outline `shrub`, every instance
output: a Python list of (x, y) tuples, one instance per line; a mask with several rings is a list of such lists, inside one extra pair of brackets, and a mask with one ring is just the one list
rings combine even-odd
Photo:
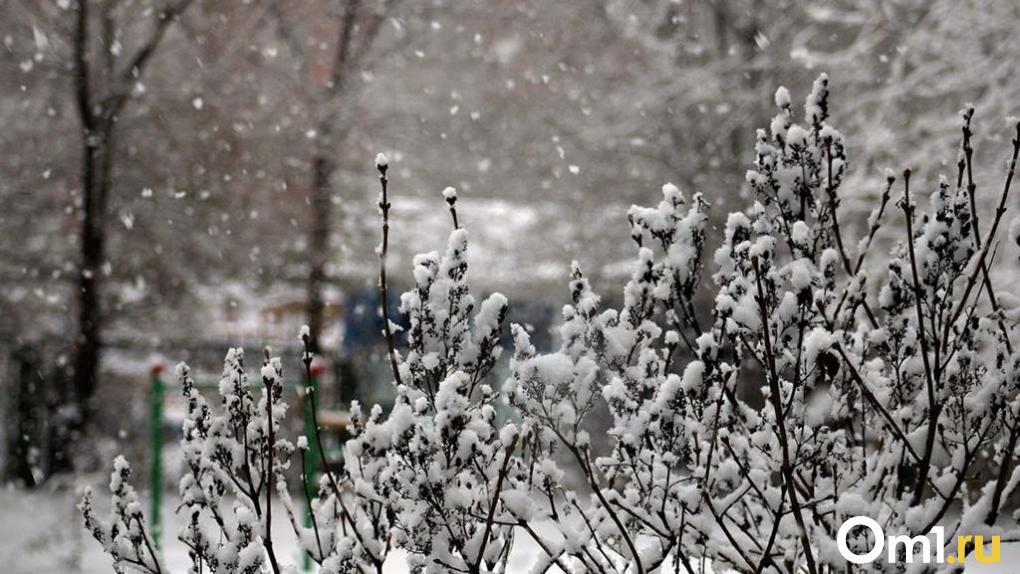
[[(190, 520), (178, 537), (190, 549), (195, 571), (238, 572), (280, 571), (270, 535), (273, 484), (303, 547), (324, 572), (380, 572), (390, 550), (405, 549), (415, 572), (501, 572), (516, 540), (526, 538), (542, 552), (534, 571), (651, 573), (667, 565), (688, 572), (714, 570), (806, 572), (841, 571), (848, 565), (836, 549), (836, 530), (851, 515), (871, 516), (888, 531), (919, 536), (942, 524), (952, 533), (996, 533), (1000, 515), (1020, 479), (1014, 459), (1020, 430), (1020, 358), (1010, 340), (1017, 323), (996, 297), (990, 274), (1020, 146), (1020, 123), (996, 209), (982, 226), (972, 161), (972, 108), (963, 111), (962, 144), (954, 180), (939, 178), (923, 213), (915, 205), (909, 169), (898, 186), (890, 174), (860, 241), (851, 244), (840, 224), (841, 187), (848, 164), (843, 136), (829, 125), (829, 85), (824, 75), (814, 83), (799, 124), (785, 88), (776, 93), (778, 112), (768, 130), (758, 130), (755, 167), (746, 176), (755, 199), (746, 211), (729, 214), (708, 281), (702, 275), (710, 206), (699, 193), (690, 198), (668, 183), (657, 207), (631, 207), (628, 216), (638, 255), (618, 309), (604, 304), (575, 262), (556, 352), (537, 353), (523, 327), (513, 325), (509, 375), (501, 389), (490, 386), (490, 373), (500, 357), (508, 300), (496, 293), (477, 306), (467, 286), (467, 233), (458, 226), (455, 191), (444, 191), (455, 224), (445, 251), (414, 258), (414, 287), (401, 297), (401, 311), (410, 319), (405, 354), (395, 349), (396, 326), (383, 317), (397, 399), (390, 413), (353, 407), (355, 435), (346, 445), (344, 474), (322, 476), (316, 495), (307, 494), (314, 515), (311, 527), (303, 527), (284, 483), (292, 453), (309, 448), (304, 437), (295, 446), (275, 434), (284, 411), (280, 362), (266, 355), (261, 372), (263, 394), (257, 402), (248, 388), (240, 350), (229, 352), (220, 386), (222, 415), (194, 391), (185, 365), (177, 369), (188, 405), (183, 444), (190, 471), (181, 481), (182, 508)], [(87, 493), (82, 505), (86, 526), (112, 556), (119, 571), (166, 572), (151, 544), (123, 459), (118, 459), (110, 486), (114, 501), (110, 522), (97, 519)], [(387, 161), (379, 156), (383, 238), (379, 281), (385, 301), (388, 228)], [(608, 452), (596, 453), (589, 435), (597, 411), (606, 408), (611, 418)], [(902, 216), (902, 237), (882, 259), (876, 237), (884, 221)], [(744, 399), (748, 386), (759, 390), (763, 405)], [(705, 292), (713, 297), (710, 311), (695, 304)], [(496, 413), (500, 400), (511, 408), (509, 420)], [(867, 270), (882, 267), (889, 273), (875, 281)], [(569, 487), (565, 476), (580, 477), (581, 487)], [(851, 535), (851, 548), (866, 542)]]

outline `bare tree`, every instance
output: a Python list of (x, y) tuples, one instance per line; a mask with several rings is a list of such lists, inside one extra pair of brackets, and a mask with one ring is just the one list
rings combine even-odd
[(152, 28), (134, 53), (121, 61), (116, 16), (117, 0), (104, 0), (99, 6), (100, 32), (97, 39), (90, 29), (93, 4), (86, 0), (78, 0), (75, 11), (75, 24), (73, 34), (73, 86), (78, 113), (81, 123), (81, 150), (82, 219), (80, 231), (80, 257), (77, 298), (79, 315), (73, 362), (74, 372), (73, 389), (79, 412), (76, 426), (82, 427), (88, 418), (90, 401), (96, 390), (102, 345), (101, 330), (104, 316), (100, 303), (100, 276), (104, 265), (109, 195), (114, 185), (112, 174), (115, 157), (115, 132), (118, 119), (132, 94), (134, 86), (157, 51), (169, 28), (194, 1), (180, 0), (157, 9)]
[[(366, 6), (361, 0), (347, 0), (337, 5), (326, 6), (335, 27), (332, 60), (327, 66), (328, 73), (305, 96), (315, 127), (315, 143), (311, 161), (312, 181), (310, 191), (310, 220), (308, 230), (307, 320), (312, 352), (319, 352), (321, 333), (324, 326), (326, 305), (323, 291), (326, 280), (326, 266), (331, 254), (329, 238), (333, 213), (332, 180), (337, 164), (336, 155), (348, 132), (343, 122), (342, 108), (353, 100), (356, 83), (351, 77), (367, 66), (372, 47), (388, 14), (397, 1), (389, 0)], [(302, 42), (291, 23), (295, 16), (285, 14), (278, 1), (269, 5), (278, 23), (279, 33), (289, 49), (299, 61), (298, 70), (315, 81), (310, 43)]]

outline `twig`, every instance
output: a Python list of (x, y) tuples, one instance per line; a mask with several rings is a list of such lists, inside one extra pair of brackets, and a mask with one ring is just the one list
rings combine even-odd
[[(980, 229), (976, 201), (976, 185), (973, 175), (973, 147), (971, 143), (973, 132), (971, 128), (971, 122), (975, 108), (970, 107), (964, 115), (965, 121), (963, 128), (963, 143), (964, 157), (960, 165), (966, 167), (967, 185), (967, 190), (971, 213), (970, 214), (974, 238), (975, 249), (981, 249)], [(980, 267), (984, 283), (993, 312), (1000, 313), (1000, 307), (992, 285), (988, 268), (988, 262), (981, 260)], [(1009, 355), (1013, 353), (1013, 348), (1009, 332), (1001, 316), (996, 321)], [(962, 186), (963, 170), (961, 169), (958, 174), (957, 187)]]
[(768, 366), (770, 396), (775, 414), (777, 433), (780, 443), (782, 456), (781, 471), (788, 486), (787, 490), (795, 520), (797, 524), (808, 568), (809, 574), (816, 574), (817, 570), (810, 543), (810, 538), (801, 511), (801, 507), (797, 496), (789, 447), (777, 370), (770, 336), (769, 317), (767, 310), (760, 266), (758, 257), (752, 259), (757, 287), (757, 298), (762, 325), (762, 336), (765, 347), (765, 356)]
[[(839, 255), (845, 271), (851, 279), (854, 275), (853, 266), (852, 266), (843, 243), (842, 237), (837, 214), (839, 202), (833, 183), (833, 159), (831, 151), (831, 140), (826, 140), (827, 168), (827, 180), (826, 189), (829, 202), (832, 220), (832, 232), (835, 238)], [(862, 306), (873, 328), (878, 329), (879, 325), (875, 315), (866, 301), (862, 299)]]
[[(342, 517), (349, 525), (357, 541), (369, 556), (378, 573), (382, 572), (383, 560), (375, 556), (365, 543), (352, 515), (347, 508), (342, 496), (341, 490), (332, 473), (328, 471), (328, 466), (321, 440), (321, 433), (317, 417), (317, 407), (314, 391), (309, 390), (308, 394), (311, 404), (312, 420), (318, 453), (325, 474), (340, 508)], [(306, 387), (312, 390), (311, 381), (311, 367), (313, 356), (309, 349), (310, 341), (308, 336), (302, 334), (302, 339), (305, 349), (302, 359), (305, 366), (306, 382)]]
[(944, 326), (945, 337), (947, 336), (951, 325), (957, 321), (966, 308), (970, 293), (975, 285), (981, 267), (986, 261), (1002, 218), (1006, 211), (1006, 204), (1013, 179), (1015, 175), (1017, 159), (1020, 154), (1020, 121), (1016, 125), (1016, 135), (1012, 141), (1013, 145), (1013, 150), (1009, 168), (999, 202), (995, 212), (991, 229), (983, 242), (983, 246), (978, 260), (978, 264), (968, 278), (963, 294), (960, 298), (958, 307)]
[(319, 561), (323, 560), (325, 556), (323, 551), (316, 517), (312, 505), (311, 495), (308, 489), (308, 477), (306, 459), (302, 452), (301, 460), (302, 482), (302, 488), (309, 511), (309, 515), (311, 520), (317, 547), (319, 554)]
[(382, 242), (379, 254), (380, 260), (379, 284), (381, 313), (383, 321), (383, 332), (388, 348), (388, 352), (392, 371), (396, 382), (398, 386), (403, 385), (400, 373), (396, 354), (394, 338), (388, 316), (388, 300), (386, 262), (388, 252), (389, 232), (389, 212), (391, 205), (388, 200), (388, 192), (387, 188), (388, 180), (386, 174), (388, 167), (388, 161), (384, 155), (379, 154), (376, 159), (376, 166), (380, 175), (379, 179), (381, 187), (381, 192), (379, 206), (381, 211), (382, 225)]
[(519, 437), (515, 435), (510, 445), (506, 448), (506, 452), (495, 487), (495, 491), (492, 495), (488, 516), (486, 520), (477, 556), (474, 564), (471, 569), (472, 572), (478, 572), (484, 556), (484, 552), (492, 526), (495, 513), (499, 500), (503, 482), (506, 476), (508, 467)]
[[(937, 424), (941, 409), (940, 405), (936, 403), (935, 388), (936, 380), (930, 363), (928, 342), (924, 324), (924, 316), (922, 306), (922, 292), (915, 254), (913, 228), (914, 211), (910, 199), (910, 180), (911, 170), (907, 168), (904, 172), (904, 195), (902, 207), (905, 214), (907, 241), (917, 322), (917, 330), (925, 374), (928, 405), (928, 425), (924, 453), (921, 460), (912, 500), (913, 505), (918, 504), (922, 496), (930, 466)], [(934, 347), (939, 347), (937, 338)]]
[[(267, 431), (268, 438), (267, 453), (267, 461), (265, 470), (265, 480), (267, 484), (272, 483), (274, 470), (273, 465), (275, 442), (273, 424), (273, 405), (275, 390), (274, 378), (262, 376), (266, 391)], [(264, 544), (274, 573), (279, 574), (281, 570), (274, 549), (271, 529), (272, 523), (271, 487), (266, 487), (265, 535)], [(266, 352), (266, 364), (269, 365), (269, 351), (267, 347)]]

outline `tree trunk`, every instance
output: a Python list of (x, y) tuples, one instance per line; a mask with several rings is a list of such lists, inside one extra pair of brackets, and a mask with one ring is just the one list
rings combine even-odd
[(9, 406), (5, 416), (6, 452), (4, 474), (5, 479), (17, 482), (27, 487), (35, 487), (37, 483), (33, 468), (39, 461), (33, 460), (32, 449), (33, 444), (37, 444), (40, 411), (38, 397), (43, 395), (42, 389), (44, 381), (40, 375), (42, 364), (39, 353), (27, 344), (14, 350), (11, 354), (11, 368), (8, 374), (14, 385), (8, 391)]
[[(194, 0), (182, 0), (168, 5), (157, 13), (154, 27), (146, 40), (118, 73), (112, 47), (116, 35), (112, 3), (108, 2), (103, 6), (100, 50), (91, 50), (89, 29), (90, 0), (77, 0), (73, 38), (73, 84), (77, 110), (82, 128), (82, 152), (81, 177), (83, 214), (80, 235), (80, 264), (77, 282), (78, 323), (73, 344), (73, 371), (70, 394), (77, 410), (67, 425), (73, 438), (84, 431), (91, 414), (99, 374), (102, 345), (101, 333), (104, 321), (100, 298), (101, 276), (105, 262), (106, 224), (109, 194), (112, 188), (114, 132), (119, 113), (130, 96), (130, 85), (137, 80), (155, 52), (169, 27)], [(94, 52), (102, 54), (105, 90), (96, 90), (90, 69), (90, 55)], [(64, 440), (62, 448), (66, 450), (70, 441)]]
[(321, 353), (320, 337), (325, 323), (325, 303), (323, 293), (325, 278), (325, 268), (330, 253), (329, 237), (332, 209), (332, 202), (330, 181), (334, 166), (325, 152), (320, 150), (313, 160), (313, 183), (311, 191), (311, 224), (309, 230), (309, 258), (310, 268), (307, 286), (307, 322), (309, 329), (309, 345), (311, 352)]
[[(326, 117), (319, 120), (319, 132), (320, 141), (313, 159), (313, 183), (311, 193), (311, 225), (309, 231), (309, 258), (310, 268), (307, 286), (307, 324), (309, 328), (309, 349), (315, 353), (321, 352), (320, 338), (324, 323), (325, 304), (322, 291), (325, 278), (325, 266), (330, 254), (329, 235), (332, 212), (332, 200), (330, 192), (330, 181), (335, 165), (329, 156), (337, 146), (333, 136), (332, 118)], [(318, 105), (327, 105), (342, 93), (351, 51), (354, 27), (360, 5), (360, 0), (350, 0), (345, 6), (336, 47), (336, 53), (329, 82)]]
[(78, 330), (74, 348), (73, 391), (77, 409), (76, 418), (72, 424), (74, 430), (81, 431), (89, 418), (92, 408), (92, 400), (97, 387), (102, 347), (101, 329), (104, 320), (100, 299), (101, 275), (105, 257), (107, 200), (111, 183), (110, 172), (112, 157), (112, 120), (106, 120), (97, 133), (88, 129), (83, 130), (82, 197), (83, 220), (80, 235), (80, 252), (81, 262), (78, 278)]
[(726, 4), (726, 0), (715, 0), (712, 7), (712, 12), (715, 29), (715, 37), (718, 53), (721, 59), (727, 57), (729, 53), (728, 30), (730, 26), (728, 8)]

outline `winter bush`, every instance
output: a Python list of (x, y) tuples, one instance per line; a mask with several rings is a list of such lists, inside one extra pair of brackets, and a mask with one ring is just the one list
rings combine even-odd
[[(270, 531), (274, 495), (282, 500), (301, 546), (324, 572), (379, 572), (392, 549), (407, 551), (413, 572), (502, 572), (515, 542), (539, 551), (533, 571), (644, 573), (657, 571), (822, 572), (847, 570), (835, 542), (837, 528), (851, 515), (871, 516), (889, 532), (919, 536), (942, 524), (949, 534), (1015, 534), (1005, 510), (1020, 478), (1015, 459), (1020, 426), (1020, 357), (1012, 343), (1018, 316), (994, 290), (989, 270), (993, 267), (1020, 144), (1020, 123), (994, 212), (980, 222), (969, 107), (962, 115), (962, 145), (952, 178), (940, 177), (920, 209), (909, 171), (888, 181), (860, 237), (852, 242), (840, 220), (841, 185), (848, 166), (844, 137), (829, 124), (829, 85), (824, 75), (815, 82), (799, 122), (785, 88), (776, 93), (778, 112), (767, 130), (757, 131), (756, 162), (746, 176), (754, 201), (745, 211), (729, 214), (720, 237), (710, 238), (708, 201), (667, 184), (656, 207), (632, 207), (627, 215), (637, 255), (618, 308), (604, 303), (575, 262), (555, 353), (538, 353), (523, 326), (504, 327), (508, 301), (498, 293), (477, 304), (467, 285), (468, 233), (458, 226), (455, 190), (444, 191), (454, 224), (445, 250), (415, 257), (412, 289), (402, 295), (400, 310), (407, 317), (406, 350), (398, 353), (397, 328), (382, 312), (397, 399), (390, 412), (353, 405), (354, 437), (346, 443), (344, 472), (322, 476), (316, 493), (304, 493), (315, 517), (307, 528), (286, 486), (293, 456), (309, 448), (304, 436), (294, 445), (277, 434), (284, 411), (281, 364), (267, 353), (260, 370), (261, 397), (253, 396), (240, 349), (227, 353), (217, 408), (195, 391), (186, 365), (176, 369), (189, 407), (182, 442), (189, 470), (179, 485), (187, 524), (177, 536), (189, 549), (194, 572), (281, 572)], [(109, 521), (97, 518), (88, 493), (81, 505), (87, 526), (122, 572), (167, 572), (149, 537), (125, 460), (117, 459), (110, 486), (113, 502)], [(381, 185), (380, 287), (385, 301), (389, 214), (385, 156), (376, 159)], [(903, 232), (886, 257), (876, 236), (888, 221)], [(590, 434), (608, 411), (609, 449), (595, 449)], [(507, 341), (510, 373), (501, 386), (491, 379)], [(705, 279), (704, 252), (708, 243), (717, 244)], [(873, 570), (900, 568), (876, 561)], [(953, 568), (915, 563), (911, 568)]]

